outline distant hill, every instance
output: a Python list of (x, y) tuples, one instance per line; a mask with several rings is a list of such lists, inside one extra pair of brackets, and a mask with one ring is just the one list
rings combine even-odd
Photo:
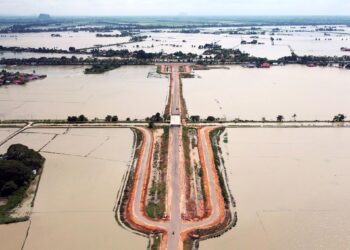
[(41, 13), (38, 17), (39, 20), (48, 20), (52, 17), (48, 14)]

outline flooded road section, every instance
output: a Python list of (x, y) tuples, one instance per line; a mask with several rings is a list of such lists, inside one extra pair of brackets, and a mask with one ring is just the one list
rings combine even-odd
[(0, 120), (11, 119), (65, 119), (69, 116), (83, 114), (92, 120), (96, 117), (103, 119), (108, 115), (117, 115), (121, 119), (132, 118), (143, 119), (156, 113), (161, 111), (159, 108), (164, 106), (166, 98), (168, 86), (168, 79), (148, 78), (148, 73), (157, 71), (155, 66), (124, 66), (115, 70), (99, 75), (84, 75), (84, 68), (79, 66), (33, 67), (9, 67), (8, 71), (33, 72), (34, 69), (38, 74), (47, 74), (47, 79), (30, 82), (23, 86), (17, 86), (13, 85), (0, 88)]
[[(143, 249), (147, 244), (147, 239), (135, 235), (121, 228), (116, 221), (114, 209), (122, 179), (131, 158), (133, 134), (129, 129), (41, 129), (33, 128), (7, 142), (11, 144), (19, 142), (36, 149), (41, 148), (41, 154), (47, 159), (44, 168), (31, 217), (31, 223), (29, 229), (27, 224), (16, 224), (11, 227), (5, 226), (0, 226), (1, 235), (6, 235), (11, 239), (20, 238), (18, 243), (19, 247), (13, 243), (8, 249), (20, 249), (25, 239), (24, 248), (29, 250), (40, 249), (117, 249), (121, 244), (124, 249)], [(7, 145), (3, 145), (0, 149), (3, 153), (7, 149)], [(28, 236), (24, 236), (28, 228)], [(25, 227), (24, 231), (19, 227)]]
[(286, 120), (292, 120), (293, 113), (297, 115), (296, 120), (332, 120), (335, 115), (341, 113), (349, 115), (350, 99), (347, 97), (350, 92), (350, 71), (334, 68), (310, 68), (303, 66), (285, 66), (281, 67), (277, 66), (269, 69), (248, 69), (237, 66), (233, 66), (228, 69), (218, 69), (206, 71), (195, 71), (202, 78), (188, 79), (183, 79), (184, 87), (184, 93), (188, 109), (190, 115), (199, 115), (205, 118), (210, 115), (231, 120), (238, 118), (245, 120), (257, 120), (261, 121), (263, 117), (269, 120), (276, 120), (277, 115), (283, 115)]
[(219, 238), (202, 242), (199, 248), (204, 250), (221, 249), (235, 249), (239, 250), (254, 249), (327, 249), (346, 250), (350, 244), (350, 203), (348, 196), (350, 171), (348, 167), (350, 163), (348, 148), (348, 143), (350, 139), (350, 129), (342, 128), (302, 128), (297, 129), (275, 128), (243, 129), (226, 129), (220, 143), (222, 147), (231, 190), (237, 204), (238, 222), (237, 226)]

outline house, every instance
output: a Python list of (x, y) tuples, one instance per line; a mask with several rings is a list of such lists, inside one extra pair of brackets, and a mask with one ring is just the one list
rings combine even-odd
[(266, 63), (263, 63), (259, 66), (262, 68), (270, 68), (271, 67), (270, 63), (264, 62)]
[(178, 127), (181, 126), (181, 116), (179, 115), (171, 115), (170, 124), (170, 126), (174, 127)]

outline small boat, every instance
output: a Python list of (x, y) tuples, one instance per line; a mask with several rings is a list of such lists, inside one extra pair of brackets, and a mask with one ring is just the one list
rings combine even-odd
[(341, 51), (346, 52), (350, 52), (350, 48), (344, 47), (343, 48), (342, 46)]

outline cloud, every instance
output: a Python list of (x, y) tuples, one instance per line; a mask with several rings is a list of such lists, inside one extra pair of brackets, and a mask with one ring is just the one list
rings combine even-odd
[(0, 0), (0, 15), (35, 15), (42, 12), (49, 13), (53, 15), (145, 15), (175, 15), (182, 12), (191, 15), (299, 15), (350, 15), (350, 4), (348, 0), (320, 0), (316, 1), (294, 0), (193, 0)]

